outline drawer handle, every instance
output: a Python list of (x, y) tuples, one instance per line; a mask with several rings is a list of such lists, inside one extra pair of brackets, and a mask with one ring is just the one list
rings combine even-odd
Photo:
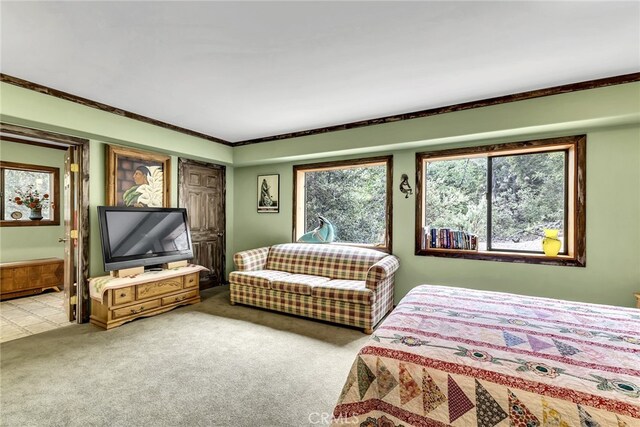
[(144, 310), (144, 306), (141, 306), (139, 310), (131, 309), (131, 313), (134, 314), (135, 314)]
[(126, 293), (121, 293), (119, 296), (122, 298), (126, 297)]

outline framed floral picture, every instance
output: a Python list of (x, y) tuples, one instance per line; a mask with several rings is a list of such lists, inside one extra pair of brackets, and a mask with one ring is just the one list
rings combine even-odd
[(129, 148), (107, 145), (107, 174), (106, 204), (112, 206), (149, 207), (170, 207), (170, 156), (142, 151)]
[(257, 213), (279, 213), (279, 174), (273, 174), (271, 175), (258, 175), (257, 182)]

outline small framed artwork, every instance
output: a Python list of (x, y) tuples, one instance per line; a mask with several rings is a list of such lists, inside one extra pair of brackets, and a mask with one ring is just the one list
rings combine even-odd
[(279, 174), (273, 174), (269, 175), (258, 175), (257, 180), (257, 213), (279, 213), (279, 194), (280, 190), (279, 183)]
[(106, 204), (110, 206), (153, 207), (170, 207), (170, 156), (161, 154), (142, 151), (129, 148), (107, 145), (107, 173)]

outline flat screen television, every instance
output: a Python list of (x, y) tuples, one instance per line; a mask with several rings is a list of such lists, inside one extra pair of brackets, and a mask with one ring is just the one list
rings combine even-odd
[(105, 271), (110, 271), (141, 266), (156, 267), (164, 263), (184, 260), (193, 258), (193, 251), (186, 209), (182, 208), (137, 208), (113, 206), (98, 206), (98, 215)]

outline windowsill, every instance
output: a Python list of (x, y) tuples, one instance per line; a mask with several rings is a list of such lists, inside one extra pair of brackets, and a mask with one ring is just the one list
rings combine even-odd
[(5, 227), (28, 226), (55, 226), (60, 225), (60, 222), (56, 220), (0, 220), (0, 227)]
[[(377, 250), (386, 253), (391, 253), (390, 249), (387, 247), (380, 246), (369, 244), (360, 244), (344, 242), (334, 242), (336, 241), (328, 243), (330, 245), (337, 245), (354, 247)], [(304, 242), (297, 242), (296, 240), (296, 243), (306, 243)]]
[(493, 251), (479, 251), (448, 249), (441, 249), (429, 248), (427, 249), (420, 249), (416, 250), (415, 255), (422, 256), (431, 256), (453, 258), (458, 258), (480, 260), (504, 262), (538, 264), (562, 266), (586, 267), (586, 260), (578, 260), (575, 256), (565, 255), (558, 255), (554, 257), (547, 256), (543, 254), (520, 253)]

